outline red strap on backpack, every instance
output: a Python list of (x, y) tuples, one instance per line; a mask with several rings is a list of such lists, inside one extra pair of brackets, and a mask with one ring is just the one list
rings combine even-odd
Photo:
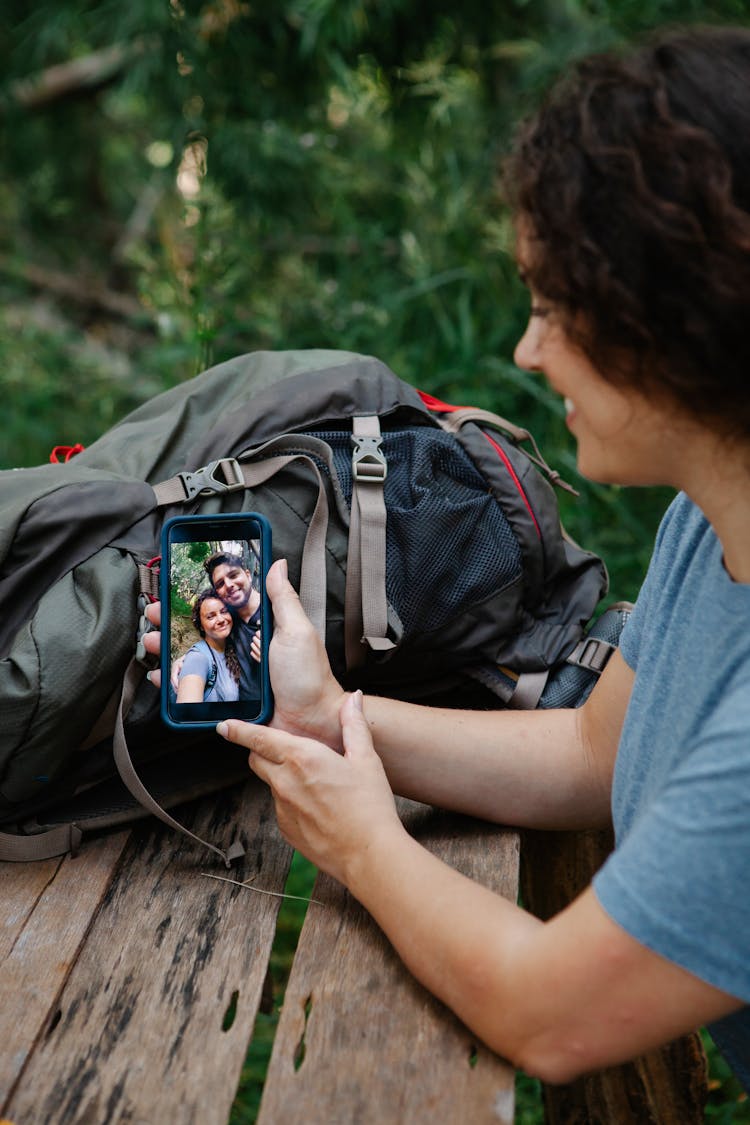
[(50, 463), (68, 463), (74, 456), (83, 451), (85, 447), (82, 444), (78, 443), (72, 446), (64, 445), (59, 445), (54, 447), (51, 452), (49, 458)]

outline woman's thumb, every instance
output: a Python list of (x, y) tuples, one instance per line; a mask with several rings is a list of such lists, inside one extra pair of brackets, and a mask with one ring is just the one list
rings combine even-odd
[(342, 737), (345, 757), (353, 758), (373, 751), (373, 743), (369, 728), (363, 712), (363, 698), (361, 690), (357, 690), (346, 698), (342, 705), (340, 714), (342, 730)]
[(287, 562), (284, 558), (275, 562), (268, 571), (266, 582), (266, 588), (271, 601), (276, 627), (283, 629), (295, 630), (306, 625), (308, 620), (296, 592), (288, 580)]

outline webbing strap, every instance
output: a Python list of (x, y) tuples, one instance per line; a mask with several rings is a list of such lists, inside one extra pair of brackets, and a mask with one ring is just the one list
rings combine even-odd
[(537, 672), (522, 673), (519, 677), (511, 698), (508, 704), (509, 708), (514, 709), (532, 710), (536, 708), (540, 700), (549, 676), (548, 670)]
[(617, 646), (603, 639), (586, 636), (578, 643), (566, 659), (567, 663), (582, 667), (601, 674), (615, 650)]
[(466, 407), (454, 410), (437, 420), (442, 427), (449, 432), (457, 433), (466, 422), (484, 423), (508, 433), (517, 441), (534, 440), (527, 430), (490, 411), (479, 408)]
[(0, 860), (17, 862), (42, 860), (70, 853), (76, 853), (82, 837), (82, 831), (73, 823), (66, 824), (31, 835), (18, 835), (0, 832)]
[(153, 567), (143, 564), (139, 564), (138, 568), (139, 582), (139, 587), (142, 593), (146, 595), (150, 598), (159, 598), (159, 570)]
[[(324, 481), (315, 458), (321, 459), (332, 468), (330, 448), (323, 441), (303, 435), (283, 435), (265, 443), (252, 451), (250, 458), (233, 462), (245, 488), (251, 489), (266, 481), (296, 461), (305, 462), (313, 471), (318, 485), (318, 496), (305, 538), (302, 554), (299, 595), (302, 605), (322, 640), (325, 641), (326, 610), (326, 579), (325, 552), (329, 513)], [(195, 497), (186, 493), (184, 482), (185, 473), (153, 486), (159, 506), (184, 502)]]
[(129, 711), (137, 689), (145, 674), (145, 668), (134, 658), (130, 663), (124, 677), (122, 694), (117, 714), (113, 742), (113, 752), (115, 763), (123, 783), (141, 805), (163, 822), (211, 850), (221, 857), (226, 867), (230, 867), (233, 860), (245, 855), (243, 845), (237, 840), (225, 851), (197, 836), (167, 813), (150, 794), (139, 778), (131, 759), (124, 730), (124, 719)]
[(345, 650), (347, 669), (352, 670), (365, 662), (365, 644), (375, 651), (386, 651), (396, 646), (387, 638), (388, 622), (386, 588), (386, 515), (384, 483), (388, 468), (380, 448), (381, 434), (378, 415), (354, 416), (352, 440), (354, 447), (352, 462), (353, 481), (345, 597)]
[(530, 460), (542, 470), (551, 482), (566, 491), (578, 496), (575, 489), (564, 481), (556, 470), (551, 469), (544, 458), (532, 434), (527, 430), (490, 411), (479, 408), (466, 407), (458, 409), (436, 419), (441, 427), (450, 433), (458, 433), (463, 425), (468, 422), (483, 424), (508, 433), (518, 443), (527, 442), (532, 446), (533, 454), (525, 451)]
[(296, 461), (306, 462), (313, 469), (318, 485), (318, 497), (306, 534), (302, 552), (299, 596), (302, 605), (324, 644), (326, 629), (326, 580), (325, 551), (328, 522), (328, 505), (323, 479), (316, 462), (309, 456), (300, 452), (268, 458), (257, 462), (241, 462), (241, 468), (246, 487), (251, 488), (269, 479), (284, 468)]

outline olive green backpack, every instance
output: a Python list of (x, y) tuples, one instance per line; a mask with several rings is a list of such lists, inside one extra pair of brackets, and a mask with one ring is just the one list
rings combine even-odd
[[(246, 775), (246, 765), (214, 735), (199, 742), (165, 730), (158, 717), (157, 692), (146, 681), (139, 636), (145, 628), (144, 605), (156, 593), (160, 531), (165, 519), (178, 513), (253, 510), (265, 514), (273, 527), (273, 556), (288, 558), (290, 577), (326, 645), (334, 672), (344, 684), (371, 692), (428, 701), (460, 698), (484, 706), (535, 706), (554, 696), (550, 669), (583, 668), (587, 688), (617, 641), (587, 641), (584, 630), (607, 586), (602, 560), (573, 544), (561, 528), (553, 484), (560, 484), (525, 430), (486, 412), (441, 403), (404, 382), (375, 358), (336, 351), (257, 352), (223, 363), (149, 401), (68, 462), (0, 472), (0, 859), (44, 858), (76, 847), (83, 829), (120, 823), (147, 809), (178, 827), (164, 807)], [(581, 679), (570, 690), (568, 704), (580, 701)], [(179, 788), (172, 764), (175, 751), (180, 755)]]

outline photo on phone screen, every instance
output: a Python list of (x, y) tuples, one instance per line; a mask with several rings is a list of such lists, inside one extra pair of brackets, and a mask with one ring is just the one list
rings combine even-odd
[(165, 525), (162, 548), (162, 573), (169, 580), (162, 601), (167, 627), (163, 628), (162, 677), (162, 707), (165, 720), (171, 725), (213, 725), (221, 719), (234, 717), (260, 722), (268, 716), (270, 697), (267, 666), (269, 615), (265, 591), (265, 576), (268, 565), (270, 532), (261, 517), (242, 514), (219, 517), (179, 517)]

